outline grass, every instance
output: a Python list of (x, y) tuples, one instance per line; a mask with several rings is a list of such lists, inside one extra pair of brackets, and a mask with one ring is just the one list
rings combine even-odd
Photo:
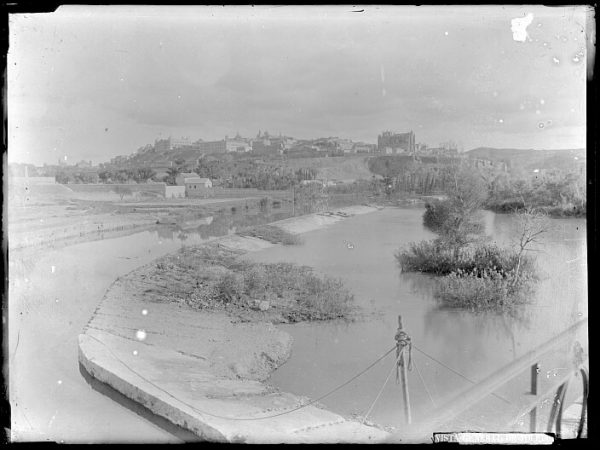
[(310, 267), (287, 263), (266, 264), (247, 261), (239, 258), (242, 253), (212, 246), (181, 249), (179, 253), (164, 258), (154, 266), (154, 272), (161, 272), (162, 278), (150, 273), (146, 280), (159, 279), (161, 284), (171, 284), (177, 294), (174, 300), (181, 301), (195, 308), (210, 310), (222, 310), (249, 320), (270, 320), (274, 322), (292, 322), (349, 318), (354, 309), (354, 297), (343, 285), (340, 280), (315, 274)]
[(438, 279), (434, 294), (445, 306), (466, 308), (473, 311), (492, 310), (509, 311), (527, 301), (527, 296), (532, 290), (534, 277), (528, 272), (521, 274), (516, 282), (514, 273), (504, 274), (499, 271), (485, 269), (482, 273), (457, 271)]
[(512, 250), (500, 248), (494, 245), (482, 244), (463, 248), (456, 254), (437, 240), (409, 244), (408, 248), (400, 251), (395, 256), (403, 272), (423, 272), (438, 275), (434, 296), (447, 306), (464, 308), (472, 310), (507, 310), (525, 302), (536, 278), (534, 260), (526, 254), (522, 256), (518, 277), (516, 274), (518, 262), (518, 254)]
[(242, 236), (250, 236), (259, 238), (275, 244), (292, 245), (300, 245), (303, 241), (299, 236), (288, 232), (278, 227), (271, 225), (260, 225), (257, 226), (246, 228), (239, 231), (238, 234)]

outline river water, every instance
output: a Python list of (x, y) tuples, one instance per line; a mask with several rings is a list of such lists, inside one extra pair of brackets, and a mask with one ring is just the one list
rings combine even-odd
[(49, 441), (71, 443), (174, 443), (191, 439), (190, 434), (151, 414), (125, 398), (90, 383), (89, 377), (83, 377), (78, 364), (78, 338), (112, 281), (136, 268), (186, 245), (201, 244), (217, 237), (233, 233), (238, 227), (268, 222), (287, 217), (288, 213), (249, 214), (239, 211), (201, 218), (174, 226), (157, 226), (150, 230), (97, 234), (93, 241), (76, 243), (62, 242), (50, 248), (31, 248), (9, 252), (8, 365), (11, 411), (11, 440), (16, 441)]
[[(329, 322), (282, 325), (283, 329), (294, 337), (292, 357), (271, 376), (270, 383), (284, 391), (316, 398), (349, 379), (393, 346), (398, 314), (415, 346), (440, 362), (436, 361), (413, 349), (413, 370), (408, 374), (413, 420), (425, 419), (442, 403), (539, 344), (549, 339), (587, 315), (586, 223), (580, 219), (552, 219), (552, 227), (535, 253), (541, 277), (531, 301), (516, 318), (491, 313), (481, 314), (458, 310), (442, 309), (432, 296), (433, 281), (431, 276), (422, 274), (401, 274), (393, 254), (407, 243), (435, 237), (422, 226), (423, 208), (388, 208), (381, 211), (355, 217), (304, 235), (305, 243), (300, 246), (275, 247), (247, 256), (254, 261), (269, 262), (287, 261), (312, 266), (318, 272), (340, 278), (353, 293), (366, 317), (353, 322)], [(367, 418), (371, 421), (396, 428), (403, 420), (401, 388), (395, 383), (394, 356), (390, 355), (365, 375), (320, 402), (329, 409), (342, 414), (364, 416), (372, 405), (387, 377), (393, 374)], [(475, 421), (467, 422), (468, 428), (488, 430), (505, 427), (496, 413), (529, 388), (529, 379), (525, 377), (497, 392), (505, 401), (492, 396)], [(486, 234), (500, 245), (510, 245), (516, 225), (513, 216), (485, 212)], [(542, 382), (563, 375), (568, 365), (558, 356), (540, 365)], [(470, 381), (450, 371), (449, 366)]]
[[(295, 338), (292, 358), (272, 375), (270, 382), (283, 390), (315, 398), (363, 368), (392, 346), (399, 313), (415, 345), (475, 381), (586, 315), (585, 220), (554, 220), (555, 229), (547, 238), (538, 259), (545, 276), (531, 305), (527, 307), (526, 322), (516, 322), (502, 317), (439, 309), (431, 297), (431, 279), (426, 275), (400, 274), (393, 256), (396, 249), (409, 242), (433, 237), (421, 224), (422, 209), (389, 209), (341, 221), (328, 228), (305, 234), (304, 246), (276, 247), (247, 256), (258, 261), (290, 261), (313, 266), (317, 271), (341, 278), (354, 293), (358, 304), (370, 314), (354, 323), (334, 322), (281, 326)], [(10, 253), (9, 328), (10, 382), (13, 439), (21, 440), (84, 442), (176, 442), (187, 437), (145, 416), (132, 405), (125, 406), (94, 390), (82, 377), (77, 364), (77, 338), (113, 279), (184, 245), (195, 245), (235, 231), (237, 227), (273, 221), (290, 215), (282, 211), (270, 215), (222, 214), (173, 227), (165, 226), (114, 238), (109, 234), (96, 240), (60, 248)], [(428, 413), (438, 404), (470, 383), (414, 351), (413, 361), (425, 380), (428, 390), (424, 389), (415, 369), (408, 375), (415, 419)], [(391, 355), (365, 376), (321, 402), (328, 408), (344, 414), (366, 413), (393, 364)], [(392, 378), (368, 418), (383, 425), (395, 425), (402, 419), (400, 390)], [(512, 217), (486, 214), (487, 231), (499, 241), (509, 240)], [(563, 365), (543, 367), (542, 376), (554, 376)]]

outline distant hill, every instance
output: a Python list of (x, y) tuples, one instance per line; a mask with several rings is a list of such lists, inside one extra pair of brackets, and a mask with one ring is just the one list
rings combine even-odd
[(494, 161), (503, 161), (511, 168), (515, 168), (520, 167), (526, 170), (541, 169), (555, 169), (574, 170), (585, 164), (586, 156), (586, 149), (549, 150), (519, 149), (479, 147), (469, 151), (465, 152), (466, 156), (473, 159), (484, 159)]

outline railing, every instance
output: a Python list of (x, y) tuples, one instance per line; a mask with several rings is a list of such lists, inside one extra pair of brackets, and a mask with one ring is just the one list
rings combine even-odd
[(555, 430), (559, 438), (561, 434), (562, 418), (565, 396), (570, 380), (576, 372), (582, 375), (583, 387), (582, 411), (577, 434), (581, 438), (587, 407), (587, 396), (589, 389), (589, 376), (582, 357), (583, 352), (580, 352), (578, 364), (568, 374), (560, 379), (549, 392), (542, 396), (537, 395), (539, 361), (545, 355), (559, 346), (573, 341), (575, 334), (585, 329), (589, 320), (585, 318), (571, 326), (566, 330), (507, 365), (501, 368), (480, 382), (457, 395), (439, 408), (434, 416), (399, 433), (394, 434), (392, 440), (402, 439), (409, 435), (411, 439), (428, 438), (436, 431), (440, 431), (442, 426), (466, 410), (493, 393), (505, 384), (528, 369), (531, 370), (531, 394), (537, 396), (522, 410), (522, 414), (530, 413), (530, 430), (535, 432), (537, 417), (537, 407), (558, 385), (548, 423), (547, 432)]

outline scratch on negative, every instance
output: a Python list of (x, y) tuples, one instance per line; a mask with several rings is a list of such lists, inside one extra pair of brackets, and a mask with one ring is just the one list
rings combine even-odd
[(11, 360), (11, 364), (14, 360), (14, 358), (16, 354), (18, 348), (20, 337), (20, 330), (19, 330), (17, 338), (17, 342), (16, 343), (15, 348), (12, 353)]

